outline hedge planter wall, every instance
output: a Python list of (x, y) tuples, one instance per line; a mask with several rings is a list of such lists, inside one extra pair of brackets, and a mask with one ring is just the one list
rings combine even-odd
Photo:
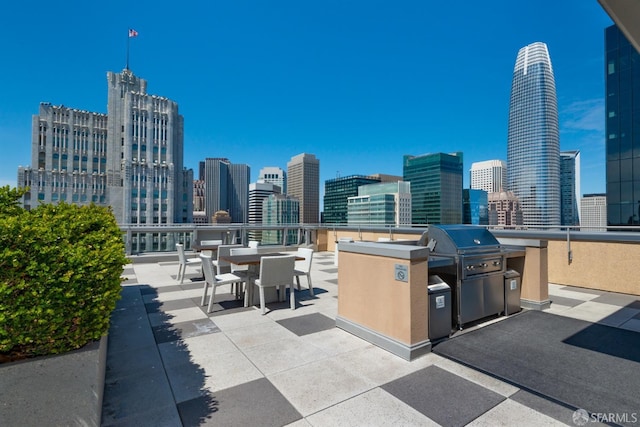
[(20, 191), (2, 187), (0, 194), (0, 355), (25, 357), (59, 353), (79, 348), (91, 341), (97, 340), (108, 331), (110, 315), (119, 297), (122, 270), (127, 261), (120, 231), (110, 210), (93, 205), (79, 206), (62, 203), (57, 205), (43, 204), (29, 211), (18, 208), (17, 201), (23, 195)]

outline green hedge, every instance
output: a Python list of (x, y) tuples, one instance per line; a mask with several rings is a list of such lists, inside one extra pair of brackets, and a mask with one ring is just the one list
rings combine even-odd
[(94, 205), (82, 207), (63, 203), (57, 205), (43, 204), (28, 212), (11, 202), (21, 193), (4, 186), (0, 192), (0, 353), (16, 352), (28, 356), (59, 353), (78, 348), (104, 335), (109, 327), (110, 316), (120, 295), (123, 266), (127, 263), (121, 233), (113, 215), (108, 209)]

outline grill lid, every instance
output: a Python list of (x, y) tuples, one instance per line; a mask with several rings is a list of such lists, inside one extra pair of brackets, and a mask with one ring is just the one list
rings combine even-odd
[(430, 225), (428, 231), (429, 240), (432, 247), (432, 253), (448, 254), (493, 251), (500, 251), (500, 244), (490, 231), (483, 227), (471, 225)]

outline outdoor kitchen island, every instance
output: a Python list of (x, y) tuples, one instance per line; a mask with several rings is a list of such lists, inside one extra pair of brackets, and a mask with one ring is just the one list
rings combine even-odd
[[(340, 243), (338, 252), (338, 313), (335, 325), (407, 360), (411, 360), (430, 351), (435, 337), (429, 337), (429, 310), (435, 310), (429, 299), (429, 277), (435, 271), (454, 266), (456, 261), (451, 257), (437, 256), (427, 245), (427, 241), (409, 241)], [(506, 254), (507, 267), (512, 268), (522, 274), (526, 266), (524, 248), (517, 249), (512, 247)], [(451, 331), (456, 329), (452, 320)], [(546, 268), (546, 261), (541, 265)]]

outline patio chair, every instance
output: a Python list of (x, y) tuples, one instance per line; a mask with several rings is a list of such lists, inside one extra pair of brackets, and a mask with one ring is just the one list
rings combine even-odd
[[(220, 258), (231, 254), (231, 249), (236, 248), (242, 248), (242, 245), (236, 244), (232, 244), (230, 245), (222, 245), (218, 247), (217, 254), (217, 258), (212, 261), (213, 265), (215, 268), (215, 274), (218, 275), (229, 273), (231, 273), (231, 263)], [(232, 292), (235, 286), (235, 291), (236, 297), (240, 297), (239, 296), (241, 292), (239, 285), (232, 286)]]
[(307, 248), (298, 248), (297, 252), (297, 256), (306, 258), (302, 261), (295, 261), (295, 267), (294, 274), (297, 284), (298, 291), (300, 288), (300, 276), (306, 276), (307, 279), (309, 292), (311, 296), (314, 296), (314, 292), (310, 275), (313, 255), (314, 252), (313, 249)]
[(200, 257), (202, 263), (202, 267), (205, 279), (202, 298), (201, 305), (205, 305), (208, 289), (211, 285), (212, 291), (208, 305), (207, 312), (211, 313), (215, 297), (216, 290), (217, 286), (228, 285), (232, 286), (231, 292), (233, 292), (233, 284), (236, 284), (242, 281), (243, 279), (231, 273), (227, 273), (218, 275), (215, 275), (211, 256), (201, 254)]
[[(265, 298), (264, 289), (268, 287), (276, 287), (280, 289), (281, 300), (285, 299), (286, 288), (289, 287), (290, 305), (292, 310), (295, 310), (295, 293), (293, 287), (293, 276), (295, 261), (295, 255), (283, 255), (279, 256), (269, 256), (261, 258), (260, 267), (260, 271), (259, 278), (254, 281), (255, 286), (259, 289), (261, 311), (263, 315), (266, 313), (265, 306)], [(247, 293), (252, 293), (248, 289)]]
[(251, 240), (248, 243), (248, 247), (251, 248), (258, 248), (259, 244), (259, 241)]
[[(203, 240), (199, 243), (202, 245), (222, 245), (222, 240)], [(213, 257), (213, 250), (202, 250), (201, 253)]]
[(179, 263), (179, 268), (177, 277), (177, 281), (182, 285), (184, 278), (187, 266), (196, 266), (201, 264), (201, 258), (187, 258), (184, 249), (184, 245), (177, 243), (176, 248), (178, 253)]

